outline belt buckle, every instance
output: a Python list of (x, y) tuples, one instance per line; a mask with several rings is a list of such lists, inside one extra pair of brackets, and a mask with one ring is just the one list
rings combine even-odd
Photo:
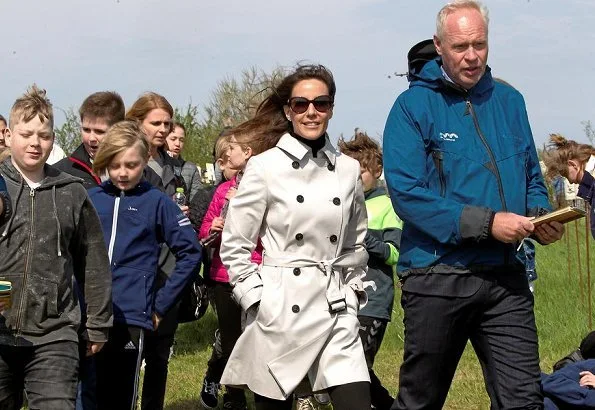
[(327, 302), (329, 303), (329, 309), (331, 313), (337, 313), (346, 309), (347, 305), (346, 303), (346, 299), (344, 297), (342, 298)]

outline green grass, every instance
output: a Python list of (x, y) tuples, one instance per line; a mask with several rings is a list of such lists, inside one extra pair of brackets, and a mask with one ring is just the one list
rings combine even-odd
[[(545, 247), (537, 246), (537, 272), (540, 278), (536, 281), (535, 298), (535, 310), (539, 334), (541, 367), (544, 372), (550, 372), (553, 363), (577, 347), (581, 339), (589, 330), (585, 233), (584, 222), (578, 222), (582, 275), (582, 289), (578, 268), (575, 223), (567, 224), (569, 242), (564, 238), (558, 243)], [(205, 317), (197, 322), (182, 325), (177, 333), (175, 354), (170, 365), (166, 402), (166, 409), (171, 410), (199, 409), (199, 395), (207, 361), (210, 356), (212, 339), (217, 325), (215, 316), (210, 310)], [(480, 367), (472, 349), (468, 346), (456, 373), (445, 407), (447, 409), (489, 409), (489, 402), (484, 386)], [(376, 359), (375, 370), (385, 385), (392, 393), (396, 393), (398, 382), (398, 371), (402, 360), (403, 338), (402, 311), (398, 302), (400, 295), (397, 291), (393, 320), (389, 326), (381, 349)], [(590, 237), (591, 267), (595, 276), (593, 239)], [(570, 275), (568, 268), (568, 245), (570, 245)]]

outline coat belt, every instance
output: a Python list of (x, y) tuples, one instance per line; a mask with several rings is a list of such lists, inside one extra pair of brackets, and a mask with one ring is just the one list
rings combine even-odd
[[(344, 281), (339, 277), (343, 272), (343, 268), (360, 268), (365, 269), (368, 258), (367, 251), (359, 251), (343, 254), (333, 259), (320, 261), (301, 255), (286, 253), (272, 255), (268, 255), (265, 250), (263, 257), (263, 265), (266, 266), (298, 268), (313, 267), (320, 269), (327, 278), (326, 297), (329, 307), (330, 313), (337, 313), (347, 308), (345, 296)], [(364, 292), (363, 285), (361, 278), (356, 278), (348, 283), (357, 292)]]

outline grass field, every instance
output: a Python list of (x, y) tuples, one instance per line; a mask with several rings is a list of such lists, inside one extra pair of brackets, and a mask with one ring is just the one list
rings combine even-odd
[[(535, 310), (539, 334), (541, 366), (543, 372), (550, 372), (553, 363), (577, 347), (583, 336), (589, 331), (588, 290), (586, 259), (585, 227), (583, 222), (577, 224), (581, 256), (581, 275), (579, 275), (575, 227), (574, 223), (567, 225), (566, 237), (558, 243), (545, 247), (537, 246), (537, 271), (539, 278), (535, 283)], [(210, 355), (213, 335), (217, 325), (215, 317), (210, 310), (205, 317), (198, 322), (182, 325), (177, 334), (175, 354), (171, 361), (165, 409), (172, 410), (200, 409), (198, 398), (207, 362)], [(460, 363), (445, 406), (446, 409), (489, 409), (489, 401), (485, 392), (481, 370), (473, 351), (468, 347)], [(398, 300), (401, 295), (397, 292), (393, 318), (376, 361), (375, 370), (385, 385), (392, 393), (396, 393), (399, 367), (402, 360), (403, 336), (402, 313)], [(591, 258), (594, 259), (595, 248), (591, 237)], [(570, 271), (568, 265), (568, 249), (570, 249)], [(595, 271), (595, 266), (592, 260), (590, 266)]]

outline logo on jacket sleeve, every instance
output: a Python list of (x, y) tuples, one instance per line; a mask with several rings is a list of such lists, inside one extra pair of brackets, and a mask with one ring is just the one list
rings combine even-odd
[(186, 217), (183, 213), (179, 213), (177, 217), (178, 221), (178, 225), (182, 227), (183, 226), (191, 225), (191, 222), (188, 217)]
[(457, 134), (455, 133), (447, 133), (449, 132), (442, 133), (442, 132), (439, 134), (441, 139), (445, 141), (454, 142), (459, 138)]

